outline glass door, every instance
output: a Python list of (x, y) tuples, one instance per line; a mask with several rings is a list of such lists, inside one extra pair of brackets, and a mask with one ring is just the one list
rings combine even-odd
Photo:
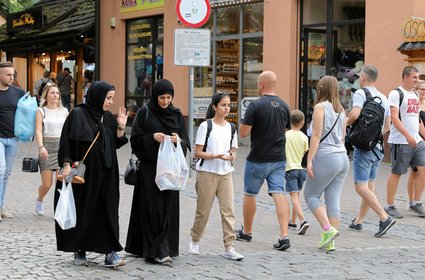
[(306, 116), (306, 127), (309, 127), (311, 121), (314, 103), (316, 98), (317, 91), (316, 90), (317, 83), (322, 76), (326, 75), (326, 31), (317, 29), (304, 29), (304, 36), (301, 49), (302, 53), (301, 60), (301, 75), (300, 84), (301, 88), (300, 93), (301, 97), (299, 106)]

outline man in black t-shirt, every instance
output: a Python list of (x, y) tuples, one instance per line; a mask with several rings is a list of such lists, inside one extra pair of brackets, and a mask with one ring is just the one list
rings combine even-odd
[(290, 242), (287, 231), (290, 213), (288, 201), (285, 196), (285, 172), (286, 164), (285, 145), (286, 141), (285, 134), (286, 130), (290, 129), (290, 111), (288, 105), (276, 95), (275, 91), (277, 82), (277, 77), (275, 73), (270, 71), (265, 71), (259, 75), (257, 86), (259, 91), (260, 97), (249, 105), (239, 132), (242, 138), (251, 135), (251, 150), (246, 160), (244, 178), (244, 198), (243, 209), (244, 225), (241, 230), (236, 231), (236, 240), (251, 241), (252, 237), (252, 227), (256, 209), (256, 196), (259, 192), (264, 180), (267, 180), (268, 188), (268, 194), (272, 196), (276, 207), (276, 212), (280, 228), (280, 236), (277, 242), (273, 246), (274, 249), (285, 250), (290, 247)]
[(14, 133), (14, 125), (15, 113), (18, 101), (25, 93), (23, 90), (12, 85), (14, 78), (14, 70), (12, 62), (4, 62), (0, 64), (0, 222), (2, 218), (10, 218), (14, 216), (7, 212), (4, 207), (4, 202), (8, 179), (11, 174), (12, 169), (16, 156), (18, 148), (18, 143)]

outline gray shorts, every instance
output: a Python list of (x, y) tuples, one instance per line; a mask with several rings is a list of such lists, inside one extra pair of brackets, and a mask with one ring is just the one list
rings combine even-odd
[(391, 174), (404, 174), (408, 171), (409, 164), (413, 170), (416, 166), (425, 166), (425, 145), (424, 141), (420, 141), (415, 148), (414, 148), (407, 144), (390, 144), (391, 157), (392, 167)]

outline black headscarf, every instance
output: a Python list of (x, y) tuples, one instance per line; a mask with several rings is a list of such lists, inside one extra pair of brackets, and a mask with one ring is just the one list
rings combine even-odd
[(164, 109), (158, 103), (158, 96), (169, 93), (174, 98), (174, 88), (171, 82), (165, 79), (161, 79), (156, 82), (153, 87), (152, 96), (148, 104), (149, 107), (155, 114), (163, 124), (167, 127), (173, 130), (180, 128), (182, 119), (180, 117), (181, 114), (179, 109), (174, 107), (171, 102), (168, 107)]
[(103, 162), (106, 168), (112, 167), (111, 143), (104, 126), (102, 120), (102, 118), (105, 113), (103, 109), (104, 102), (108, 92), (115, 90), (114, 86), (104, 81), (96, 81), (91, 84), (88, 90), (86, 99), (86, 103), (80, 105), (78, 106), (86, 109), (90, 116), (97, 124), (99, 128), (100, 132), (100, 138), (96, 141), (102, 141), (101, 145), (101, 149), (103, 157)]

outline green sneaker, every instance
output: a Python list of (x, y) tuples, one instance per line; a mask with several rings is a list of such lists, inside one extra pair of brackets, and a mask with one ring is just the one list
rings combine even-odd
[(333, 241), (332, 240), (326, 248), (325, 246), (325, 250), (329, 252), (334, 251), (335, 251), (335, 242)]
[(334, 239), (338, 237), (340, 233), (335, 228), (331, 227), (332, 228), (328, 231), (326, 231), (322, 232), (321, 236), (321, 240), (319, 244), (319, 248), (322, 249), (328, 246)]

